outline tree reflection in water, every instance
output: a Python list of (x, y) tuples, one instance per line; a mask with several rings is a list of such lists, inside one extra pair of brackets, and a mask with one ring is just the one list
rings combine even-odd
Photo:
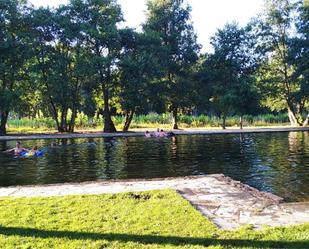
[[(142, 137), (110, 138), (66, 139), (60, 139), (55, 142), (60, 145), (55, 148), (50, 147), (51, 140), (35, 140), (23, 141), (24, 147), (38, 146), (47, 150), (43, 158), (15, 158), (0, 152), (0, 186), (70, 182), (77, 182), (104, 179), (152, 178), (174, 176), (184, 176), (188, 175), (222, 173), (262, 190), (272, 192), (289, 200), (309, 200), (309, 137), (308, 132), (284, 132), (277, 133), (241, 134), (177, 136), (170, 138), (146, 138)], [(0, 150), (2, 151), (14, 146), (15, 141), (1, 141)]]

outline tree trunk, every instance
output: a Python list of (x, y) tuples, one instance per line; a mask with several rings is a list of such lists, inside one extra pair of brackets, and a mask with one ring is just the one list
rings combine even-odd
[(64, 132), (65, 131), (64, 126), (64, 112), (62, 108), (60, 119), (60, 124), (58, 128), (59, 133), (60, 132)]
[(112, 120), (111, 117), (109, 110), (105, 110), (104, 113), (104, 129), (103, 131), (107, 133), (111, 133), (116, 132), (116, 129)]
[(71, 121), (70, 119), (69, 128), (69, 132), (73, 133), (74, 132), (75, 124), (75, 120), (77, 115), (77, 111), (75, 107), (72, 112)]
[(124, 132), (127, 132), (128, 131), (134, 115), (134, 110), (130, 111), (128, 111), (125, 116), (125, 123), (123, 129)]
[[(99, 72), (103, 93), (104, 106), (103, 113), (104, 123), (104, 127), (103, 131), (109, 133), (117, 132), (114, 124), (112, 120), (109, 105), (109, 95), (108, 82), (109, 84), (111, 74), (110, 69), (111, 65), (107, 65), (107, 72), (105, 76), (102, 70), (101, 71), (102, 66), (99, 62), (98, 64)], [(97, 43), (95, 48), (96, 52), (96, 54), (98, 57), (102, 57), (101, 56), (100, 50), (99, 47)]]
[(226, 116), (224, 113), (222, 116), (222, 129), (226, 129)]
[(297, 123), (297, 119), (294, 112), (292, 111), (290, 107), (288, 107), (288, 115), (291, 126), (294, 127), (299, 126), (298, 121)]
[(69, 130), (67, 119), (67, 114), (68, 110), (66, 107), (64, 115), (64, 126), (65, 132), (68, 132)]
[[(78, 97), (80, 93), (80, 86), (81, 88), (79, 77), (76, 78), (75, 86), (74, 95), (73, 93), (72, 101), (73, 105), (72, 106), (72, 114), (71, 119), (69, 123), (69, 132), (74, 132), (75, 124), (75, 120), (77, 116), (78, 102)], [(79, 46), (77, 52), (78, 54), (78, 58), (79, 56)]]
[(172, 129), (179, 129), (178, 124), (178, 111), (177, 107), (173, 107), (172, 110)]
[(103, 112), (104, 120), (104, 132), (111, 133), (116, 132), (116, 129), (112, 120), (111, 117), (109, 106), (109, 96), (108, 91), (106, 87), (105, 86), (103, 90), (104, 104), (104, 108)]
[(308, 126), (309, 124), (309, 115), (308, 113), (302, 125), (304, 126)]
[(6, 135), (6, 126), (8, 118), (8, 116), (9, 112), (7, 111), (4, 111), (2, 112), (1, 113), (0, 131), (0, 136), (2, 136)]
[(49, 96), (50, 104), (50, 111), (54, 120), (55, 120), (58, 132), (59, 130), (60, 132), (60, 126), (58, 118), (58, 112), (56, 107), (51, 97), (52, 96)]
[(241, 114), (240, 119), (240, 124), (239, 122), (240, 126), (240, 129), (243, 129), (243, 118)]

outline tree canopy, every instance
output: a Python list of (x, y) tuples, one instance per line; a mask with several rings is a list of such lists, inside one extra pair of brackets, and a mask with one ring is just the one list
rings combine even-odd
[(82, 113), (91, 118), (103, 116), (104, 132), (115, 132), (116, 128), (113, 121), (116, 116), (122, 115), (126, 116), (123, 128), (124, 132), (129, 129), (134, 115), (145, 114), (150, 112), (171, 113), (172, 128), (178, 129), (178, 116), (182, 114), (213, 114), (222, 117), (222, 127), (226, 128), (225, 120), (228, 115), (238, 115), (242, 127), (242, 117), (247, 114), (255, 114), (265, 112), (287, 112), (292, 126), (309, 124), (309, 46), (308, 41), (309, 25), (309, 6), (298, 0), (265, 0), (265, 10), (243, 28), (233, 21), (218, 29), (210, 41), (214, 52), (201, 54), (191, 19), (191, 8), (187, 0), (148, 0), (147, 5), (146, 20), (139, 31), (121, 25), (123, 17), (120, 5), (114, 0), (73, 0), (56, 8), (35, 8), (26, 1), (8, 0), (0, 3), (0, 135), (6, 134), (7, 121), (12, 115), (33, 117), (40, 115), (53, 118), (59, 132), (74, 132), (77, 114)]

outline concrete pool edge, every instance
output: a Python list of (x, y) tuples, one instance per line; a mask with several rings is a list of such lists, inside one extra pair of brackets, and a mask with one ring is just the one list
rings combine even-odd
[(309, 222), (309, 202), (284, 203), (282, 198), (272, 194), (263, 192), (234, 180), (221, 174), (213, 174), (215, 175), (182, 177), (162, 178), (147, 180), (143, 179), (135, 180), (119, 180), (90, 182), (24, 186), (0, 187), (0, 197), (23, 197), (46, 196), (55, 196), (110, 193), (131, 192), (166, 189), (174, 189), (184, 198), (190, 202), (194, 207), (207, 217), (219, 227), (225, 229), (234, 229), (244, 225), (250, 224), (256, 228), (259, 228), (265, 225), (274, 226), (291, 225), (305, 223)]
[[(107, 138), (112, 137), (127, 137), (144, 136), (144, 131), (132, 131), (130, 132), (122, 132), (110, 133), (98, 132), (76, 133), (65, 133), (57, 134), (59, 133), (47, 134), (22, 134), (24, 135), (15, 134), (3, 136), (0, 136), (0, 141), (9, 140), (21, 140), (44, 139), (55, 139), (78, 138), (98, 138), (103, 137)], [(208, 135), (215, 134), (238, 134), (253, 133), (276, 132), (282, 132), (305, 131), (309, 131), (309, 127), (282, 127), (278, 128), (248, 128), (240, 129), (230, 128), (225, 130), (219, 129), (188, 129), (172, 131), (177, 135), (203, 135), (210, 134)]]

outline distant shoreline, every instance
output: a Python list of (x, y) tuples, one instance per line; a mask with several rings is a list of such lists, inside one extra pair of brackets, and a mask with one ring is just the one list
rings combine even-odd
[[(131, 137), (144, 136), (144, 131), (148, 129), (140, 129), (134, 131), (124, 132), (108, 133), (100, 132), (94, 131), (96, 132), (87, 132), (63, 133), (49, 133), (27, 134), (9, 134), (5, 136), (0, 136), (0, 141), (11, 140), (25, 140), (42, 139), (81, 138), (117, 137)], [(172, 130), (177, 135), (200, 135), (223, 134), (233, 134), (254, 133), (277, 132), (282, 132), (305, 131), (309, 131), (309, 127), (283, 127), (261, 128), (255, 127), (253, 128), (247, 128), (241, 129), (237, 128), (219, 129), (192, 129)]]

